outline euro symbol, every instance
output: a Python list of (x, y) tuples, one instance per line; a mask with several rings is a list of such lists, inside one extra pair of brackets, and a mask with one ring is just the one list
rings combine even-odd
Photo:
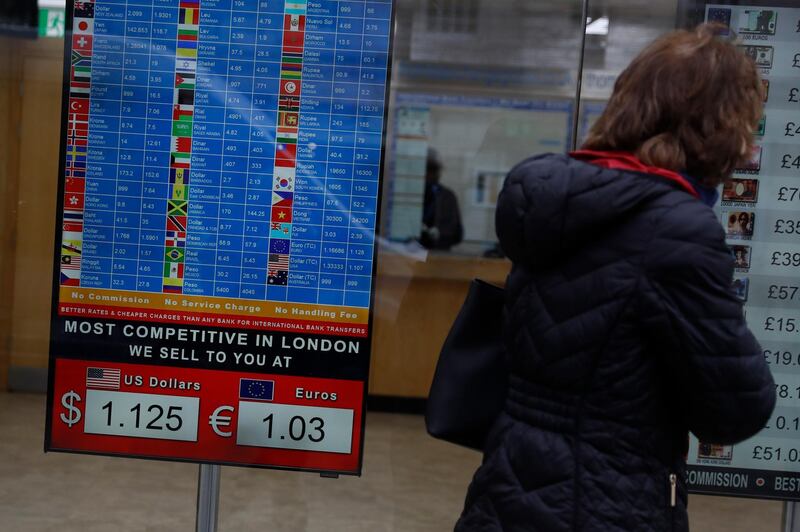
[(72, 390), (62, 395), (62, 405), (67, 409), (67, 413), (61, 413), (60, 416), (61, 420), (70, 428), (80, 421), (82, 415), (80, 409), (75, 406), (75, 402), (81, 401), (81, 397)]
[(220, 430), (220, 427), (227, 427), (231, 425), (232, 417), (230, 416), (221, 416), (221, 412), (233, 412), (235, 407), (229, 406), (219, 406), (209, 418), (209, 423), (216, 434), (222, 437), (231, 437), (233, 432), (227, 432)]

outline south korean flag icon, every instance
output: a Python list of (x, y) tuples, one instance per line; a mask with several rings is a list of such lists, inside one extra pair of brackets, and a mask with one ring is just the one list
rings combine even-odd
[(283, 192), (293, 192), (296, 172), (294, 168), (285, 168), (275, 167), (275, 177), (273, 190)]

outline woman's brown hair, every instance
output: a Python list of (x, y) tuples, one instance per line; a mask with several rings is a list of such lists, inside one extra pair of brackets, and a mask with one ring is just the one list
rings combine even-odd
[(646, 164), (686, 173), (713, 186), (727, 179), (735, 169), (750, 158), (754, 142), (753, 133), (763, 112), (763, 88), (754, 61), (732, 42), (718, 36), (728, 29), (718, 25), (703, 24), (692, 31), (675, 31), (657, 40), (640, 53), (618, 78), (612, 95), (603, 113), (592, 128), (583, 148), (597, 150), (615, 150), (632, 152)]

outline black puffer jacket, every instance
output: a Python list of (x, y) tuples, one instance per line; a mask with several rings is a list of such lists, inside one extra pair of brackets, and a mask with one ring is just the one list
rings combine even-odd
[[(689, 430), (707, 442), (732, 443), (754, 435), (766, 422), (775, 404), (774, 383), (758, 344), (744, 322), (742, 305), (730, 289), (734, 264), (722, 229), (712, 210), (679, 186), (661, 177), (602, 168), (561, 155), (544, 155), (523, 162), (510, 172), (497, 206), (497, 229), (502, 247), (515, 264), (508, 278), (505, 335), (513, 369), (507, 407), (490, 434), (483, 464), (474, 476), (457, 532), (476, 531), (688, 531), (684, 472)], [(678, 476), (676, 507), (670, 505), (670, 474)]]

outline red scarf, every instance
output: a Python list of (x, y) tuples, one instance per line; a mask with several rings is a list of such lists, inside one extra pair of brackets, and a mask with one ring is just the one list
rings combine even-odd
[(605, 168), (632, 171), (660, 176), (677, 184), (695, 197), (700, 198), (699, 194), (687, 179), (678, 173), (667, 169), (645, 165), (630, 152), (608, 151), (579, 150), (569, 153), (570, 157)]

